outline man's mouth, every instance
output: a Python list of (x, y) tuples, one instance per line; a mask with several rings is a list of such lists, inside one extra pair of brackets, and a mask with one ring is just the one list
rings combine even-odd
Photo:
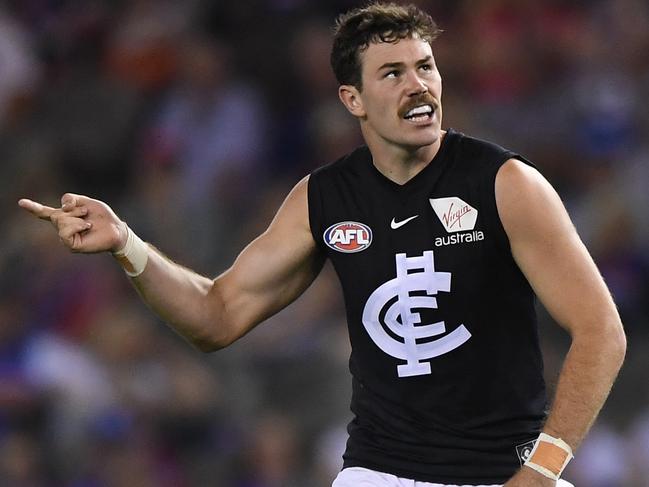
[(403, 115), (403, 119), (412, 122), (416, 123), (430, 121), (434, 115), (435, 109), (433, 105), (429, 104), (423, 104), (415, 107), (409, 110)]

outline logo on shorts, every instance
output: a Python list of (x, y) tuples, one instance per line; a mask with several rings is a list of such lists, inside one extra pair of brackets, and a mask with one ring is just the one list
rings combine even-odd
[[(425, 251), (421, 256), (407, 257), (405, 253), (396, 254), (396, 277), (379, 286), (369, 297), (363, 311), (362, 322), (369, 336), (382, 351), (407, 363), (396, 366), (398, 377), (407, 377), (431, 374), (431, 364), (425, 361), (447, 353), (461, 346), (472, 336), (463, 324), (446, 335), (446, 325), (444, 321), (428, 324), (421, 324), (420, 311), (426, 308), (438, 309), (436, 295), (440, 292), (450, 292), (451, 282), (451, 273), (435, 271), (434, 251)], [(445, 336), (433, 340), (432, 337)]]
[(337, 251), (345, 253), (355, 253), (364, 250), (370, 246), (372, 241), (372, 231), (368, 226), (358, 222), (347, 221), (334, 224), (327, 229), (323, 235), (324, 242), (331, 248)]
[(536, 440), (531, 440), (526, 443), (516, 446), (516, 451), (521, 467), (528, 460), (535, 445)]

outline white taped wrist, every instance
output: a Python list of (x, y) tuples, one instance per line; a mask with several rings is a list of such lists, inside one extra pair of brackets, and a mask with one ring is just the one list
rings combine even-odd
[(561, 439), (553, 437), (545, 433), (541, 433), (538, 438), (533, 449), (524, 465), (554, 480), (559, 480), (561, 474), (569, 462), (574, 456), (571, 448), (566, 442)]
[(143, 241), (127, 226), (127, 240), (125, 246), (119, 251), (113, 252), (113, 256), (119, 261), (127, 275), (131, 277), (138, 277), (144, 270), (148, 260), (148, 245)]

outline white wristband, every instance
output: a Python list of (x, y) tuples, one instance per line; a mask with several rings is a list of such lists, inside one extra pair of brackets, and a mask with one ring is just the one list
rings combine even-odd
[(545, 433), (541, 433), (538, 438), (533, 449), (524, 465), (536, 471), (553, 480), (559, 480), (561, 474), (569, 462), (574, 456), (571, 448), (566, 442), (561, 439), (553, 437)]
[(138, 277), (144, 270), (148, 260), (148, 245), (143, 241), (127, 226), (127, 240), (125, 246), (119, 251), (113, 252), (113, 256), (120, 262), (127, 275), (131, 277)]

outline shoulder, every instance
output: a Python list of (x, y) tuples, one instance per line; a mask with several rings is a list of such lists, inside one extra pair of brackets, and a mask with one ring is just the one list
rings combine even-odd
[(516, 159), (528, 165), (533, 166), (533, 163), (520, 154), (497, 143), (449, 129), (448, 135), (452, 137), (451, 143), (457, 159), (473, 166), (478, 165), (485, 168), (491, 168), (497, 170), (506, 162), (511, 159)]
[(570, 221), (562, 201), (556, 191), (543, 175), (535, 168), (517, 159), (513, 158), (508, 160), (501, 166), (496, 175), (495, 188), (496, 201), (499, 214), (505, 228), (510, 238), (515, 237), (525, 239), (537, 237), (545, 240), (560, 226), (564, 229), (571, 227)]
[(448, 135), (455, 139), (455, 144), (458, 149), (467, 154), (478, 156), (488, 154), (497, 154), (511, 151), (494, 142), (449, 129)]
[(550, 193), (555, 196), (556, 193), (548, 181), (537, 169), (526, 162), (514, 157), (506, 160), (499, 169), (496, 176), (496, 194), (504, 197), (525, 200), (538, 197)]
[(282, 239), (290, 235), (293, 238), (298, 238), (302, 234), (310, 236), (309, 209), (308, 196), (310, 176), (307, 175), (294, 185), (279, 208), (266, 232), (278, 236)]
[(357, 171), (364, 161), (371, 160), (371, 155), (367, 146), (363, 145), (351, 152), (328, 164), (323, 165), (315, 169), (311, 174), (312, 178), (316, 179), (325, 176), (324, 177), (351, 171)]

